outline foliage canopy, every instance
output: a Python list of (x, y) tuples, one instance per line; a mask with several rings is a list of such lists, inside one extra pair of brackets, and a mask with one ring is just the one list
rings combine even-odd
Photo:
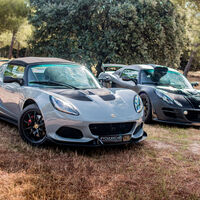
[[(27, 20), (28, 8), (28, 4), (27, 0), (0, 0), (0, 21), (1, 19), (0, 28), (0, 46), (4, 46), (5, 45), (10, 41), (10, 45), (9, 49), (8, 58), (10, 59), (12, 56), (13, 47), (15, 44), (16, 37), (18, 39), (21, 31), (20, 28), (23, 29), (24, 26), (28, 27)], [(20, 43), (23, 47), (24, 43), (18, 40), (18, 49), (19, 51)], [(24, 34), (22, 40), (25, 41), (25, 36)], [(27, 32), (29, 31), (28, 29)]]
[(179, 65), (180, 57), (184, 43), (184, 19), (178, 14), (176, 9), (172, 3), (168, 0), (117, 0), (61, 0), (31, 0), (32, 11), (30, 21), (35, 27), (34, 37), (32, 41), (33, 50), (34, 54), (39, 55), (62, 57), (81, 62), (85, 62), (90, 65), (113, 62), (126, 64), (139, 63), (157, 63), (167, 65)]
[(172, 0), (172, 1), (176, 6), (178, 9), (179, 13), (183, 13), (185, 16), (185, 25), (187, 42), (183, 49), (183, 54), (181, 58), (181, 66), (183, 70), (185, 68), (185, 75), (187, 75), (187, 71), (191, 69), (194, 70), (200, 70), (199, 66), (200, 52), (200, 2), (196, 0)]
[(0, 28), (0, 33), (4, 32), (5, 31), (13, 31), (17, 32), (18, 29), (21, 24), (23, 23), (25, 18), (26, 18), (27, 14), (28, 11), (26, 2), (23, 0), (0, 0), (0, 21), (1, 19)]

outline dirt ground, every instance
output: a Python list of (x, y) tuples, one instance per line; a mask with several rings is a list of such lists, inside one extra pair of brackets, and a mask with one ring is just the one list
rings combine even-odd
[(192, 200), (200, 200), (200, 129), (192, 127), (185, 127), (168, 125), (155, 123), (151, 125), (145, 125), (145, 130), (148, 134), (147, 140), (139, 144), (124, 147), (96, 148), (70, 148), (53, 145), (46, 146), (42, 148), (35, 148), (28, 145), (21, 140), (17, 128), (0, 120), (0, 200), (66, 200), (79, 199), (120, 200), (131, 200), (135, 199), (156, 200), (177, 200), (181, 199)]

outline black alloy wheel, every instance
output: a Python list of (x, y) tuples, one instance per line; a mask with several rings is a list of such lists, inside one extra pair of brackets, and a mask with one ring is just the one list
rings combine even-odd
[(39, 146), (45, 143), (47, 139), (46, 135), (46, 131), (44, 122), (43, 117), (37, 105), (35, 104), (31, 104), (24, 109), (21, 115), (19, 123), (19, 131), (22, 138), (24, 140), (28, 143), (34, 146)]
[(144, 110), (143, 121), (146, 123), (151, 123), (152, 121), (152, 108), (150, 100), (148, 96), (146, 95), (148, 94), (143, 93), (141, 94), (140, 95), (140, 96), (142, 100), (144, 106)]

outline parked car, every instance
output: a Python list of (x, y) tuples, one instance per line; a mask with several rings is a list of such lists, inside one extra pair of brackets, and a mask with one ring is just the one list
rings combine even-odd
[(154, 65), (153, 64), (145, 65), (137, 64), (139, 65), (132, 65), (124, 67), (116, 71), (112, 74), (104, 73), (100, 73), (99, 78), (104, 86), (109, 80), (111, 86), (118, 88), (128, 88), (138, 93), (143, 101), (144, 107), (144, 114), (143, 118), (146, 123), (150, 123), (152, 120), (171, 123), (177, 124), (192, 125), (200, 125), (200, 91), (194, 89), (192, 85), (197, 85), (197, 83), (192, 84), (180, 73), (176, 70), (164, 66)]
[(97, 80), (87, 68), (76, 63), (62, 59), (54, 58), (27, 57), (15, 59), (3, 65), (0, 71), (0, 106), (1, 118), (10, 122), (18, 126), (21, 137), (30, 144), (38, 146), (43, 144), (49, 140), (58, 143), (62, 143), (70, 145), (101, 145), (124, 144), (135, 142), (139, 142), (145, 139), (147, 135), (143, 130), (143, 123), (142, 119), (143, 111), (143, 106), (140, 98), (134, 91), (119, 89), (110, 89), (102, 88)]

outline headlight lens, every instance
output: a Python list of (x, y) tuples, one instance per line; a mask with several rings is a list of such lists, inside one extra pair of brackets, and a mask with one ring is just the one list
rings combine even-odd
[(136, 95), (134, 98), (134, 106), (137, 113), (140, 113), (141, 112), (143, 108), (143, 104), (141, 99), (139, 95)]
[(181, 103), (177, 101), (172, 99), (172, 98), (168, 96), (166, 92), (162, 91), (163, 90), (156, 89), (155, 92), (157, 95), (159, 97), (164, 101), (168, 103), (169, 104), (174, 105), (175, 104), (181, 107), (182, 107), (182, 104)]
[(68, 114), (78, 116), (79, 114), (79, 113), (75, 107), (75, 106), (68, 102), (66, 102), (60, 99), (56, 98), (52, 96), (50, 96), (50, 100), (55, 109), (60, 110), (58, 111), (64, 112)]

